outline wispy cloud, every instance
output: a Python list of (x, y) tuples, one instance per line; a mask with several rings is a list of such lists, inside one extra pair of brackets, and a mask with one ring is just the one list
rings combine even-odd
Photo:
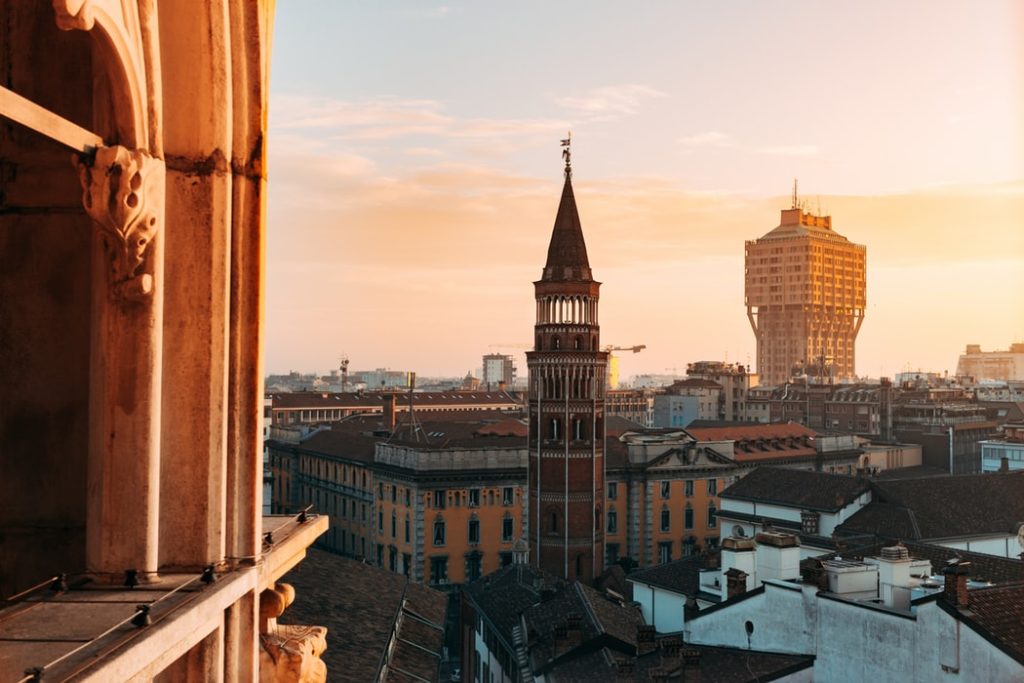
[(743, 143), (729, 134), (718, 131), (708, 131), (678, 138), (676, 143), (689, 148), (712, 148), (737, 150), (744, 153), (776, 156), (799, 157), (806, 157), (817, 156), (821, 151), (820, 146), (807, 144), (777, 145), (758, 145)]
[(315, 131), (317, 136), (346, 141), (381, 141), (407, 137), (434, 137), (446, 139), (511, 139), (544, 136), (563, 131), (567, 125), (567, 120), (542, 118), (487, 118), (473, 117), (461, 118), (448, 114), (440, 101), (421, 99), (381, 98), (351, 101), (291, 95), (274, 97), (271, 103), (272, 125), (277, 129), (299, 135)]
[(667, 94), (650, 86), (639, 84), (623, 84), (600, 87), (575, 95), (561, 97), (556, 100), (557, 104), (563, 108), (590, 115), (618, 115), (635, 114), (646, 100), (663, 97)]

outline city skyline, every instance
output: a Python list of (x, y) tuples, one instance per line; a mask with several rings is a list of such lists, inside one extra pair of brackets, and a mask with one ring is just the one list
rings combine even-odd
[[(549, 233), (560, 175), (557, 141), (573, 129), (576, 190), (596, 275), (605, 285), (603, 337), (611, 345), (647, 344), (645, 352), (622, 357), (622, 376), (669, 371), (701, 358), (756, 364), (743, 304), (743, 242), (773, 229), (796, 176), (810, 210), (830, 214), (837, 231), (868, 247), (867, 314), (858, 342), (857, 374), (876, 377), (909, 369), (953, 370), (967, 342), (998, 349), (1024, 337), (1024, 238), (1013, 221), (1024, 209), (1018, 117), (1021, 91), (1014, 4), (993, 2), (983, 13), (953, 6), (925, 15), (923, 4), (877, 9), (868, 16), (794, 3), (775, 13), (758, 8), (691, 11), (657, 4), (638, 12), (602, 5), (590, 13), (557, 7), (535, 12), (453, 5), (428, 10), (419, 6), (359, 7), (347, 12), (339, 40), (298, 42), (291, 28), (311, 26), (303, 12), (278, 11), (271, 82), (266, 372), (328, 370), (344, 351), (355, 368), (394, 367), (429, 375), (464, 375), (485, 352), (513, 353), (524, 369), (521, 350), (501, 345), (529, 343), (532, 282)], [(658, 21), (679, 26), (674, 36), (639, 40)], [(332, 7), (302, 9), (323, 14), (322, 26), (331, 25)], [(610, 55), (601, 48), (609, 44), (629, 46)], [(358, 67), (367, 54), (376, 60), (372, 69)]]

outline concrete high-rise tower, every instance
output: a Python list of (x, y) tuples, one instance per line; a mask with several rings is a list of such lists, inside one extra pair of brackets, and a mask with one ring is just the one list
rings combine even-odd
[(831, 216), (818, 216), (804, 211), (800, 206), (794, 189), (793, 207), (781, 211), (781, 224), (760, 238), (745, 243), (745, 295), (748, 317), (757, 340), (757, 367), (761, 385), (779, 385), (792, 377), (794, 367), (802, 367), (813, 381), (827, 382), (853, 377), (855, 373), (855, 341), (864, 317), (866, 302), (866, 247), (853, 243), (832, 229)]
[(600, 351), (598, 308), (600, 283), (593, 280), (571, 182), (571, 166), (566, 152), (565, 181), (541, 280), (535, 282), (536, 314), (534, 350), (526, 352), (529, 372), (529, 541), (531, 562), (543, 569), (566, 578), (590, 582), (603, 571), (604, 550), (604, 400), (607, 353)]

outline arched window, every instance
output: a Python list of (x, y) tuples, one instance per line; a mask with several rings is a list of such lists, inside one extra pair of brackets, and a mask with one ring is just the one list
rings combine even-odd
[(548, 534), (555, 535), (561, 531), (561, 519), (557, 505), (548, 505), (545, 510), (545, 522)]
[(574, 349), (577, 350), (582, 350), (583, 343), (581, 337), (577, 336), (574, 340)]
[(552, 338), (551, 348), (554, 350), (559, 350), (560, 348), (560, 338), (556, 336)]
[(559, 439), (561, 434), (561, 427), (559, 418), (552, 418), (551, 423), (551, 439)]

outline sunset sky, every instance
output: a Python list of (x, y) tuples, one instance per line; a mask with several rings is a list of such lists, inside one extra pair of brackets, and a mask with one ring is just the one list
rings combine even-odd
[(645, 352), (622, 357), (622, 375), (669, 372), (697, 360), (753, 361), (755, 344), (743, 303), (743, 245), (777, 226), (795, 177), (810, 207), (832, 215), (835, 230), (868, 248), (868, 312), (857, 343), (857, 372), (871, 378), (911, 369), (953, 370), (965, 343), (1000, 349), (1024, 338), (1024, 23), (1019, 2), (731, 2), (471, 2), (432, 6), (421, 2), (303, 2), (277, 4), (271, 76), (266, 319), (267, 372), (328, 371), (344, 351), (355, 370), (388, 367), (432, 375), (460, 375), (478, 367), (484, 352), (513, 352), (525, 377), (523, 346), (533, 338), (533, 283), (540, 275), (563, 181), (559, 139), (572, 129), (575, 191), (595, 277), (602, 282), (602, 343), (647, 346)]

